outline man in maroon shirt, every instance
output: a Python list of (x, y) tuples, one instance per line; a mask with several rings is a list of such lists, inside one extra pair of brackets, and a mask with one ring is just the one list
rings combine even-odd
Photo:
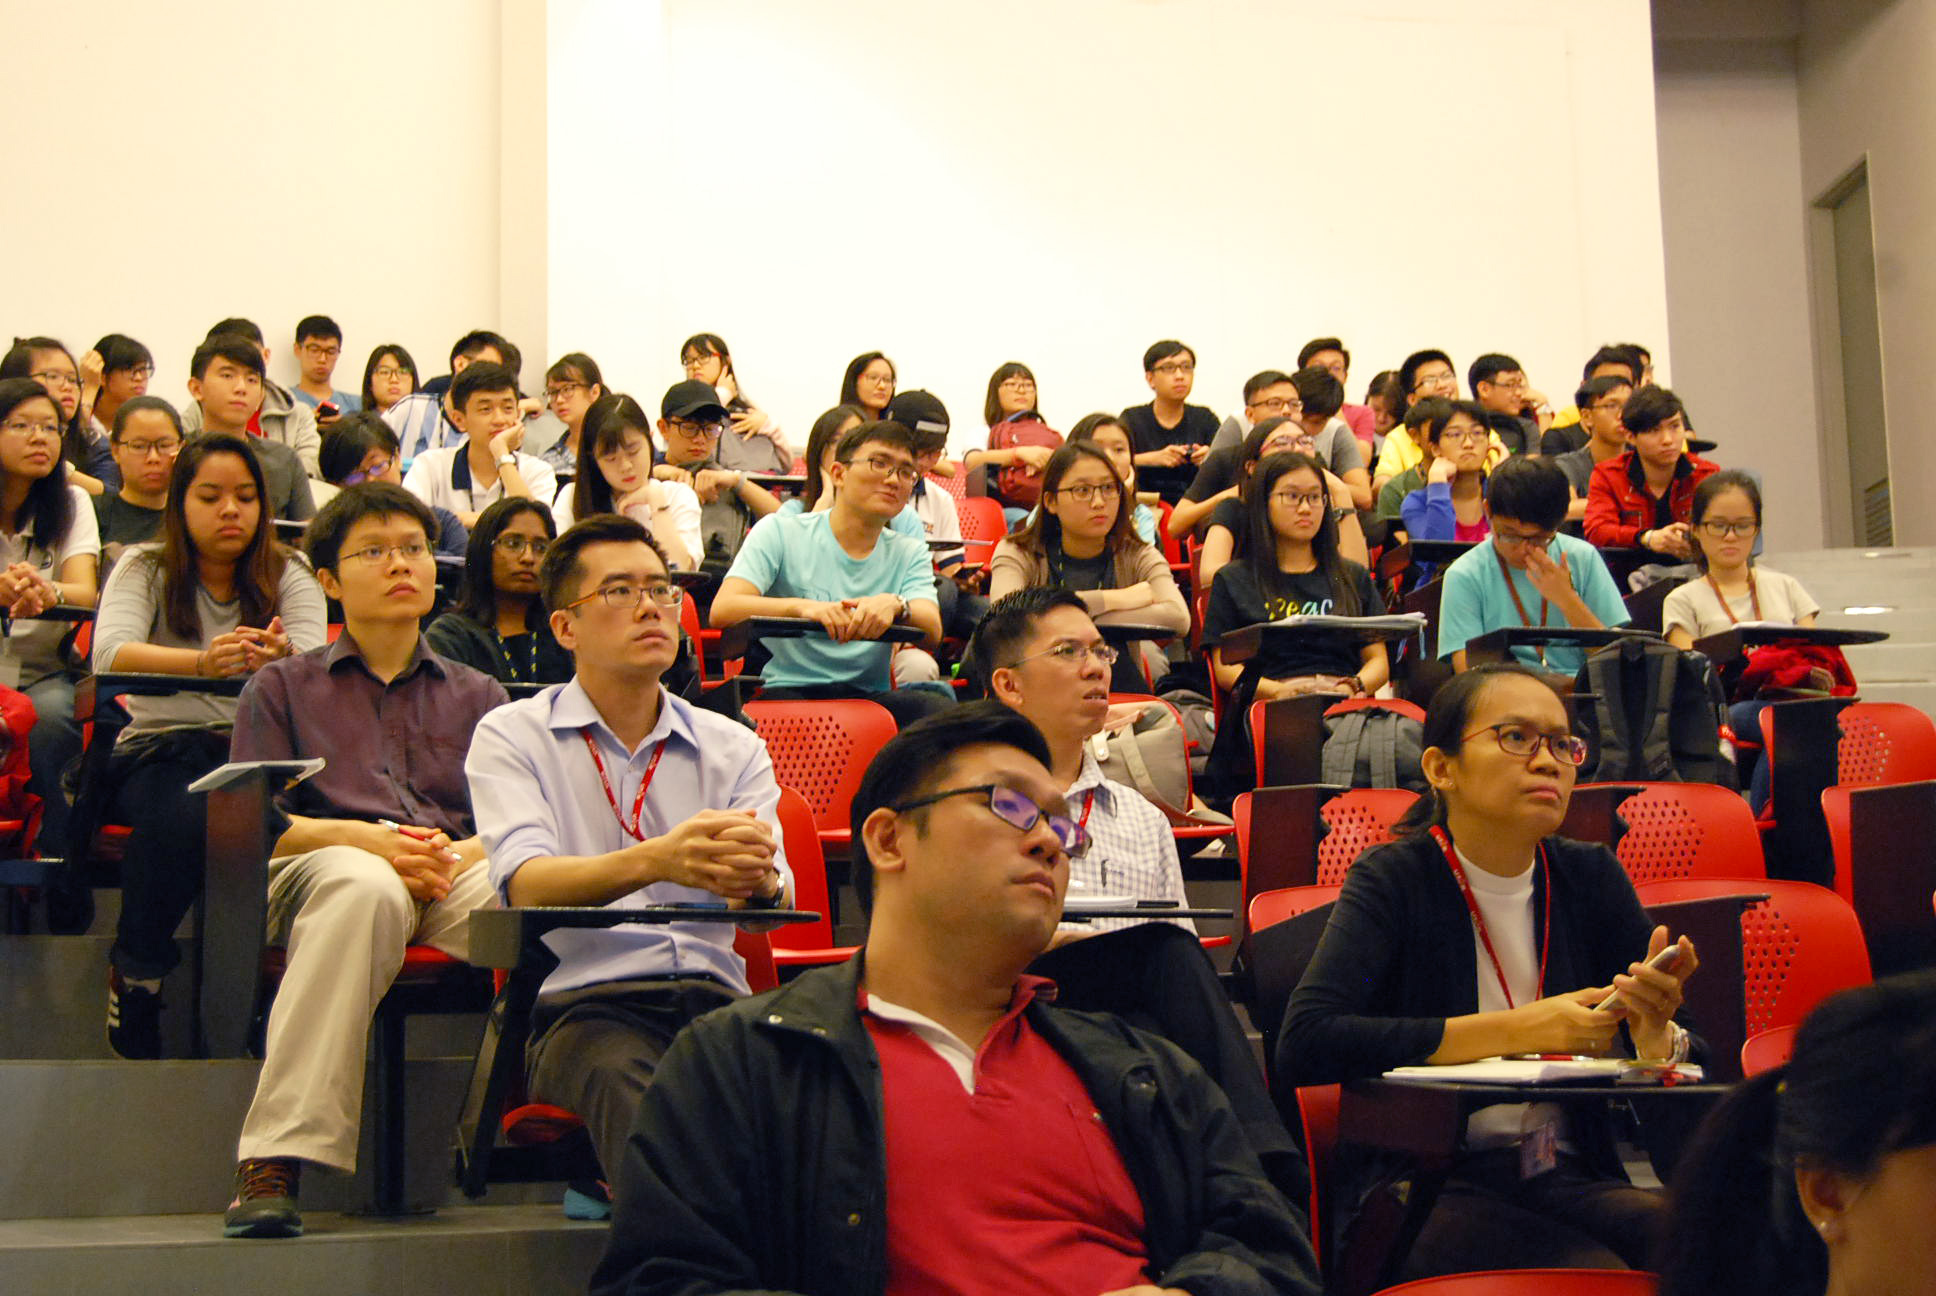
[(1269, 1296), (1321, 1290), (1308, 1240), (1292, 1210), (1265, 1178), (1222, 1092), (1176, 1047), (1107, 1016), (1053, 1007), (1054, 983), (1023, 972), (1050, 940), (1060, 917), (1070, 858), (1088, 843), (1050, 769), (1051, 754), (1039, 731), (1016, 711), (984, 701), (912, 724), (876, 756), (853, 800), (857, 890), (872, 919), (862, 955), (703, 1017), (679, 1034), (647, 1093), (619, 1177), (611, 1246), (593, 1281), (594, 1293), (702, 1293), (756, 1289), (830, 1296), (1054, 1292), (1080, 1296), (1143, 1296), (1194, 1291)]
[(296, 1199), (302, 1160), (351, 1173), (355, 1168), (366, 1040), (372, 1015), (403, 962), (406, 943), (422, 943), (464, 958), (469, 911), (495, 902), (470, 808), (464, 761), (472, 731), (507, 696), (495, 679), (429, 652), (418, 629), (435, 595), (434, 519), (426, 506), (396, 485), (372, 483), (347, 488), (329, 502), (308, 529), (306, 548), (325, 592), (342, 604), (345, 628), (335, 643), (264, 666), (241, 693), (231, 748), (233, 761), (324, 757), (327, 766), (284, 798), (288, 821), (269, 862), (270, 939), (287, 947), (287, 966), (269, 1018), (263, 1067), (239, 1143), (236, 1195), (224, 1219), (226, 1236), (285, 1237), (302, 1232)]

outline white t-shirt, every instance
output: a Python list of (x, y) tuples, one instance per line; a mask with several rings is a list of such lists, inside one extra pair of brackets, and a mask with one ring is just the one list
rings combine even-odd
[[(691, 486), (678, 482), (661, 480), (658, 484), (664, 493), (665, 507), (656, 513), (643, 503), (626, 509), (626, 515), (638, 521), (652, 533), (658, 526), (669, 526), (696, 562), (703, 552), (700, 527), (701, 509), (697, 495)], [(560, 490), (551, 510), (557, 529), (561, 533), (575, 522), (574, 502), (575, 482)]]
[[(467, 456), (467, 442), (456, 445), (424, 451), (416, 456), (403, 480), (403, 486), (429, 505), (443, 508), (455, 513), (479, 512), (504, 496), (502, 477), (488, 489), (478, 489), (475, 485)], [(518, 452), (516, 466), (536, 500), (547, 505), (557, 492), (556, 474), (551, 466), (538, 457)]]
[(1670, 592), (1663, 605), (1663, 632), (1680, 628), (1696, 639), (1725, 632), (1737, 621), (1758, 620), (1792, 624), (1819, 612), (1819, 605), (1793, 577), (1764, 568), (1752, 568), (1760, 607), (1757, 615), (1753, 601), (1746, 592), (1727, 601), (1734, 614), (1730, 619), (1713, 587), (1703, 578), (1692, 579)]
[[(1515, 877), (1502, 877), (1475, 866), (1462, 852), (1457, 852), (1513, 998), (1508, 1003), (1492, 961), (1474, 925), (1473, 940), (1479, 1012), (1504, 1011), (1542, 998), (1533, 898), (1536, 863)], [(1473, 1151), (1514, 1145), (1524, 1134), (1551, 1119), (1557, 1119), (1561, 1109), (1555, 1104), (1497, 1104), (1478, 1109), (1467, 1121), (1467, 1147)]]
[[(69, 559), (83, 554), (98, 557), (101, 549), (97, 519), (91, 498), (80, 486), (67, 484), (73, 519), (62, 542), (51, 549), (35, 541), (30, 520), (17, 535), (0, 532), (0, 567), (24, 561), (49, 580), (60, 580), (61, 571)], [(0, 685), (19, 689), (64, 670), (59, 654), (59, 644), (72, 627), (71, 623), (51, 620), (27, 619), (13, 622), (9, 636), (0, 642)]]

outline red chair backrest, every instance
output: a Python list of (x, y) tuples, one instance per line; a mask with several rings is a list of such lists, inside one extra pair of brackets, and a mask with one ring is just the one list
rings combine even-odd
[(1174, 566), (1184, 562), (1184, 556), (1179, 539), (1170, 533), (1169, 526), (1173, 511), (1173, 505), (1168, 500), (1158, 500), (1157, 536), (1166, 564)]
[(1318, 843), (1316, 880), (1320, 884), (1341, 885), (1345, 873), (1366, 849), (1395, 839), (1391, 828), (1418, 800), (1417, 794), (1405, 789), (1362, 788), (1349, 790), (1323, 803), (1319, 812), (1328, 830)]
[(950, 496), (959, 501), (968, 497), (968, 472), (965, 465), (958, 465), (956, 473), (952, 476), (944, 477), (933, 473), (927, 474), (929, 482), (945, 489)]
[(778, 813), (787, 862), (794, 876), (794, 908), (819, 912), (823, 916), (815, 923), (795, 923), (778, 927), (768, 934), (773, 946), (783, 949), (824, 949), (834, 944), (825, 861), (812, 812), (805, 799), (791, 787), (781, 786)]
[(1898, 702), (1856, 702), (1843, 709), (1837, 717), (1843, 735), (1838, 747), (1838, 785), (1869, 786), (1936, 779), (1936, 722), (1917, 708)]
[(754, 699), (743, 708), (766, 743), (778, 783), (796, 790), (808, 803), (818, 832), (846, 832), (852, 797), (870, 760), (898, 732), (892, 715), (876, 703), (860, 699), (785, 701)]
[(1642, 785), (1642, 791), (1622, 801), (1617, 812), (1629, 827), (1615, 846), (1616, 856), (1634, 883), (1691, 878), (1763, 878), (1767, 873), (1753, 814), (1740, 794), (1714, 784), (1661, 782)]
[(1831, 890), (1811, 883), (1777, 879), (1688, 879), (1645, 883), (1635, 888), (1643, 905), (1737, 894), (1768, 893), (1770, 898), (1746, 909), (1742, 916), (1745, 1029), (1748, 1036), (1779, 1026), (1796, 1025), (1824, 998), (1838, 990), (1869, 983), (1873, 978), (1866, 942), (1853, 907)]
[(990, 561), (994, 547), (1008, 532), (1007, 522), (999, 500), (984, 496), (964, 496), (957, 504), (966, 562), (986, 564)]
[(1798, 1027), (1790, 1025), (1773, 1028), (1754, 1034), (1744, 1042), (1740, 1055), (1742, 1072), (1745, 1078), (1787, 1063), (1792, 1055)]
[(1648, 1272), (1608, 1270), (1529, 1269), (1525, 1270), (1475, 1272), (1416, 1280), (1385, 1289), (1378, 1296), (1507, 1296), (1651, 1296), (1659, 1290), (1656, 1276)]
[(1329, 1175), (1337, 1138), (1341, 1085), (1305, 1085), (1295, 1090), (1310, 1180), (1309, 1227), (1314, 1253), (1318, 1253), (1326, 1233), (1325, 1216), (1329, 1206)]
[(1851, 787), (1832, 786), (1823, 790), (1820, 799), (1830, 843), (1834, 869), (1833, 888), (1843, 899), (1853, 904), (1853, 887), (1852, 882), (1853, 860)]
[(778, 984), (778, 976), (768, 935), (764, 933), (736, 930), (734, 949), (744, 961), (750, 992), (756, 994), (776, 988)]
[(1338, 884), (1320, 884), (1312, 886), (1281, 888), (1260, 893), (1251, 900), (1248, 909), (1248, 929), (1254, 932), (1335, 901), (1342, 890)]
[(702, 643), (702, 628), (696, 601), (689, 594), (680, 600), (680, 616), (681, 630), (694, 651), (695, 666), (701, 680), (708, 679), (706, 659)]

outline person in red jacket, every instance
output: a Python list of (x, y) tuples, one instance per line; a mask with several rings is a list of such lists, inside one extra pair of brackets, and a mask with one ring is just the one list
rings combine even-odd
[(1688, 431), (1684, 403), (1670, 390), (1648, 384), (1629, 397), (1621, 419), (1631, 438), (1632, 449), (1598, 464), (1590, 477), (1584, 525), (1585, 538), (1596, 547), (1638, 547), (1686, 562), (1695, 557), (1690, 521), (1694, 489), (1719, 466), (1686, 450)]

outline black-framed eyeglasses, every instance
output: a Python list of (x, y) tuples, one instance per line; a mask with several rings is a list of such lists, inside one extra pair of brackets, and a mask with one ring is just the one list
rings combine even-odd
[(1753, 521), (1705, 520), (1698, 524), (1698, 529), (1711, 538), (1720, 539), (1736, 536), (1753, 536), (1758, 532), (1759, 524)]
[(1122, 491), (1120, 484), (1111, 482), (1092, 484), (1084, 484), (1062, 487), (1051, 493), (1068, 497), (1077, 503), (1085, 506), (1099, 499), (1107, 502), (1120, 498)]
[(898, 814), (934, 804), (942, 800), (958, 796), (981, 796), (992, 813), (1006, 823), (1024, 833), (1031, 831), (1038, 822), (1046, 821), (1064, 853), (1073, 859), (1086, 854), (1092, 842), (1084, 826), (1069, 817), (1045, 811), (1026, 795), (1005, 785), (992, 783), (946, 790), (886, 807)]
[(497, 537), (493, 542), (494, 548), (513, 556), (521, 556), (528, 551), (536, 558), (542, 558), (549, 548), (552, 542), (548, 537), (531, 537), (515, 533), (506, 533)]
[(628, 612), (635, 610), (648, 599), (661, 608), (678, 609), (685, 595), (681, 587), (668, 583), (656, 583), (641, 585), (626, 583), (613, 583), (564, 605), (566, 610), (575, 609), (596, 599), (603, 599), (607, 606), (615, 610)]
[(1543, 743), (1558, 762), (1575, 768), (1583, 764), (1588, 754), (1588, 746), (1584, 739), (1569, 733), (1545, 733), (1524, 725), (1507, 722), (1484, 727), (1463, 735), (1461, 742), (1470, 741), (1483, 733), (1492, 733), (1504, 754), (1530, 761)]
[(586, 385), (578, 382), (564, 382), (547, 388), (545, 394), (547, 403), (554, 403), (559, 400), (572, 396), (579, 392), (586, 390)]

